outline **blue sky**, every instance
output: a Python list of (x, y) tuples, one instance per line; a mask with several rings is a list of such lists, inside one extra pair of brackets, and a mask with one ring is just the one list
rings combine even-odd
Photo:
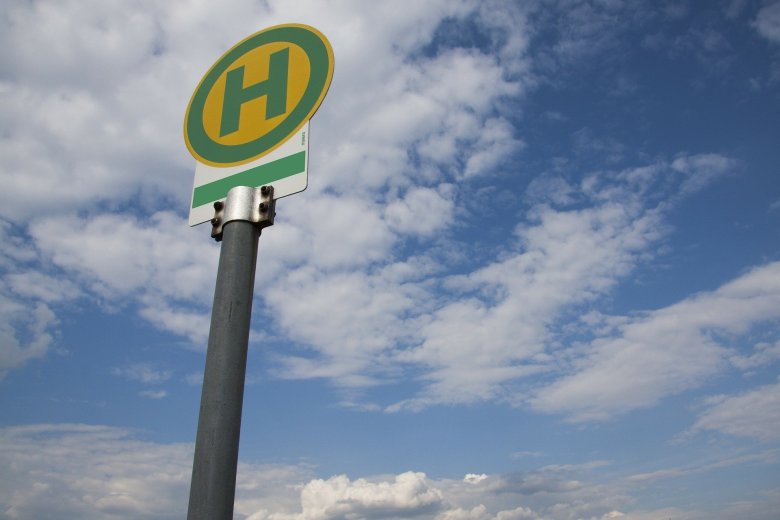
[(0, 112), (2, 119), (0, 221), (0, 519), (181, 519), (186, 509), (204, 357), (219, 248), (204, 226), (188, 228), (186, 220), (195, 164), (181, 138), (184, 109), (199, 79), (225, 50), (252, 32), (280, 23), (306, 23), (323, 31), (333, 46), (336, 64), (332, 87), (311, 123), (308, 190), (278, 201), (276, 222), (260, 239), (239, 465), (236, 518), (252, 520), (421, 518), (434, 520), (775, 518), (780, 506), (780, 145), (780, 3), (773, 1), (650, 2), (610, 0), (370, 2), (287, 2), (13, 1), (0, 18)]

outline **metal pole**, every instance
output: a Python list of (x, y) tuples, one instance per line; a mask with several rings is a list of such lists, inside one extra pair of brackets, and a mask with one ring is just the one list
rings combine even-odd
[[(189, 501), (187, 520), (232, 520), (234, 503), (242, 408), (258, 243), (261, 227), (255, 222), (240, 219), (226, 221), (215, 216), (213, 223), (216, 229), (218, 223), (222, 241), (206, 358)], [(257, 214), (256, 198), (241, 198), (241, 204), (256, 204), (248, 210)], [(225, 215), (231, 211), (231, 190), (225, 208)], [(216, 203), (217, 215), (222, 215), (223, 204)], [(245, 191), (253, 188), (240, 187)]]

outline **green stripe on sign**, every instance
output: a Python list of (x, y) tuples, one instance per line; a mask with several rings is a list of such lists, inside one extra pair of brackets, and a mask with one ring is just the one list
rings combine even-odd
[(229, 190), (236, 186), (243, 186), (258, 187), (305, 171), (306, 159), (304, 150), (292, 155), (242, 172), (198, 187), (194, 189), (192, 207), (194, 208), (226, 197)]

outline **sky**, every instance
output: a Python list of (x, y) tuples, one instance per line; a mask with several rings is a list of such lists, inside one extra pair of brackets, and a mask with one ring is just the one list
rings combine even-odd
[(243, 520), (287, 520), (776, 519), (780, 496), (780, 2), (756, 0), (300, 1), (5, 0), (0, 19), (0, 430), (0, 519), (183, 519), (186, 510), (206, 345), (219, 250), (208, 225), (186, 225), (195, 165), (181, 135), (185, 109), (199, 79), (228, 48), (255, 31), (281, 23), (308, 23), (326, 35), (334, 49), (335, 71), (328, 95), (311, 121), (308, 189), (277, 201), (277, 220), (260, 237), (234, 517)]

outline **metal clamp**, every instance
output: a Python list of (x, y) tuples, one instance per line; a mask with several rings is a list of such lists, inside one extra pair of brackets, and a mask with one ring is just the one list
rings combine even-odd
[(273, 225), (275, 214), (275, 201), (273, 195), (273, 186), (264, 186), (257, 188), (245, 186), (236, 186), (229, 191), (225, 202), (219, 201), (214, 202), (215, 215), (211, 220), (212, 228), (211, 236), (218, 242), (222, 239), (223, 226), (227, 223), (236, 220), (246, 221), (255, 223), (260, 229)]

